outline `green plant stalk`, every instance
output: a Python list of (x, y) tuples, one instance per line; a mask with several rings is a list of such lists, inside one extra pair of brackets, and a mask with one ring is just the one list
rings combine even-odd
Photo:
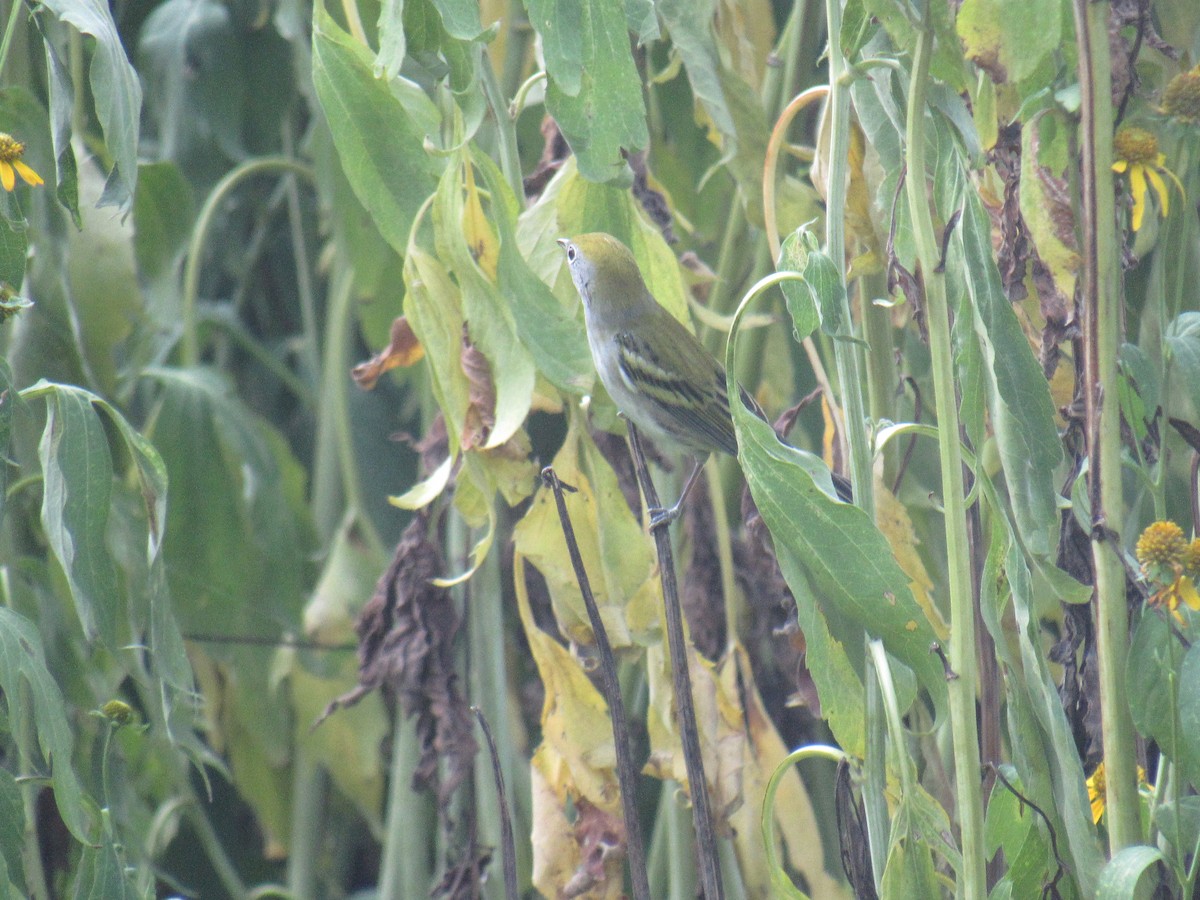
[[(826, 249), (837, 270), (841, 289), (843, 322), (852, 322), (846, 290), (844, 225), (849, 146), (849, 87), (844, 77), (846, 66), (839, 39), (842, 19), (841, 0), (825, 0), (828, 42), (830, 133), (828, 169), (826, 227)], [(866, 382), (863, 354), (857, 344), (837, 340), (833, 345), (855, 503), (874, 518), (873, 478), (862, 391)], [(890, 823), (886, 799), (886, 757), (883, 733), (885, 725), (880, 693), (874, 679), (867, 679), (865, 694), (866, 757), (864, 761), (865, 779), (863, 798), (875, 883), (879, 890), (887, 857)]]
[[(317, 320), (315, 296), (311, 274), (312, 270), (305, 238), (298, 186), (296, 176), (285, 176), (283, 182), (288, 214), (289, 233), (292, 244), (297, 283), (297, 295), (300, 307), (304, 337), (303, 350), (305, 360), (310, 370), (310, 377), (320, 380), (320, 335)], [(286, 120), (281, 129), (283, 145), (289, 156), (293, 155), (294, 140), (290, 121)]]
[(24, 8), (23, 0), (12, 0), (11, 6), (3, 37), (0, 41), (0, 76), (2, 76), (20, 15), (20, 11)]
[(906, 116), (907, 192), (921, 271), (924, 277), (941, 472), (950, 596), (950, 664), (957, 677), (949, 681), (949, 715), (953, 741), (954, 772), (963, 859), (958, 895), (969, 900), (981, 900), (987, 896), (978, 733), (976, 715), (977, 670), (975, 624), (958, 409), (956, 401), (954, 361), (944, 275), (937, 271), (940, 252), (934, 233), (926, 190), (925, 133), (925, 96), (934, 39), (931, 23), (925, 18), (920, 29), (914, 55)]
[(1083, 287), (1084, 369), (1090, 461), (1090, 487), (1098, 665), (1106, 792), (1106, 817), (1111, 855), (1141, 842), (1133, 721), (1125, 694), (1128, 624), (1124, 568), (1119, 552), (1119, 528), (1123, 523), (1120, 419), (1117, 362), (1121, 324), (1120, 246), (1117, 240), (1112, 165), (1113, 111), (1111, 101), (1111, 69), (1108, 29), (1109, 4), (1075, 0), (1074, 8), (1080, 70), (1084, 272)]
[(500, 167), (518, 203), (523, 209), (525, 196), (514, 121), (509, 112), (509, 105), (502, 93), (489, 57), (486, 53), (480, 56), (477, 66), (484, 95), (490, 107), (496, 124)]
[[(320, 417), (318, 423), (317, 457), (314, 463), (313, 513), (318, 532), (326, 541), (337, 528), (343, 514), (338, 498), (344, 497), (348, 508), (355, 514), (362, 534), (374, 554), (386, 558), (388, 553), (368, 513), (354, 445), (348, 395), (349, 386), (343, 375), (350, 367), (347, 359), (353, 318), (353, 280), (349, 269), (340, 267), (330, 289), (325, 325), (326, 340), (322, 370), (325, 374), (321, 389)], [(329, 455), (331, 449), (336, 452), (336, 470)], [(340, 477), (340, 483), (334, 477), (335, 471)]]
[[(849, 146), (849, 90), (844, 78), (845, 66), (837, 39), (841, 28), (841, 0), (826, 0), (829, 37), (829, 56), (830, 93), (829, 100), (831, 111), (829, 177), (827, 188), (826, 248), (837, 269), (841, 288), (843, 322), (853, 322), (846, 290), (844, 225)], [(846, 428), (851, 478), (856, 504), (873, 516), (874, 511), (871, 457), (862, 392), (866, 383), (865, 366), (860, 345), (847, 341), (834, 341), (834, 351)]]
[[(470, 701), (485, 714), (496, 744), (499, 762), (512, 808), (508, 812), (518, 833), (527, 833), (518, 798), (529, 795), (529, 767), (513, 731), (508, 691), (509, 679), (505, 655), (505, 628), (502, 605), (503, 587), (499, 553), (491, 552), (469, 583), (466, 614), (470, 650), (468, 656)], [(484, 845), (501, 848), (502, 811), (495, 788), (491, 760), (485, 752), (475, 755), (474, 774), (476, 786), (476, 817), (479, 839)], [(519, 882), (527, 883), (531, 864), (529, 841), (517, 841), (516, 851)], [(498, 877), (490, 879), (497, 889), (502, 887), (502, 880)], [(501, 866), (498, 857), (493, 864), (497, 872)]]
[(775, 810), (777, 790), (782, 778), (800, 761), (812, 758), (826, 759), (838, 763), (848, 761), (845, 752), (835, 746), (813, 744), (802, 747), (789, 753), (770, 776), (764, 795), (763, 806), (760, 817), (760, 828), (761, 838), (766, 851), (766, 860), (772, 883), (777, 896), (791, 898), (802, 898), (806, 896), (797, 890), (780, 863), (775, 832)]
[(198, 317), (197, 312), (200, 272), (207, 237), (220, 204), (242, 180), (264, 172), (292, 172), (314, 181), (315, 177), (310, 167), (287, 157), (265, 157), (244, 162), (228, 172), (214, 187), (202, 206), (193, 229), (187, 257), (184, 267), (181, 309), (182, 331), (181, 365), (191, 367), (199, 363)]
[(289, 892), (297, 898), (318, 896), (318, 872), (321, 867), (319, 858), (321, 841), (327, 825), (326, 809), (328, 776), (314, 760), (310, 751), (301, 745), (297, 747), (293, 764), (291, 820), (287, 879)]
[(379, 897), (427, 897), (433, 880), (429, 864), (431, 843), (430, 833), (431, 825), (427, 800), (411, 789), (411, 778), (420, 754), (415, 723), (397, 711), (389, 776), (389, 788), (382, 862), (379, 880)]
[(533, 30), (527, 18), (523, 3), (518, 0), (508, 6), (508, 23), (503, 64), (501, 75), (501, 88), (504, 96), (515, 96), (522, 81), (522, 77), (525, 67), (528, 48), (533, 35)]
[(668, 900), (691, 900), (699, 895), (696, 872), (694, 832), (690, 821), (677, 798), (682, 789), (678, 782), (663, 782), (663, 803), (659, 810), (666, 820), (669, 864), (668, 883)]
[[(886, 285), (882, 272), (864, 276), (857, 280), (860, 315), (863, 326), (863, 336), (867, 343), (867, 390), (869, 415), (874, 422), (895, 420), (895, 391), (896, 369), (890, 311), (874, 305), (871, 298), (886, 295)], [(889, 445), (883, 452), (883, 483), (891, 487), (897, 464), (897, 452)]]

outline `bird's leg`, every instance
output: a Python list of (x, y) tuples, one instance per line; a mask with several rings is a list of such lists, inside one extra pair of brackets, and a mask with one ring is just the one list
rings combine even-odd
[(679, 498), (671, 508), (655, 507), (648, 510), (650, 517), (649, 528), (653, 531), (666, 526), (679, 517), (682, 511), (682, 505), (696, 482), (703, 468), (704, 459), (697, 459), (690, 475)]

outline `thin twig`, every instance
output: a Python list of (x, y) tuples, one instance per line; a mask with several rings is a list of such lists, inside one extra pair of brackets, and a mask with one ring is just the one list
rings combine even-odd
[[(659, 562), (660, 576), (663, 590), (669, 652), (672, 670), (673, 692), (679, 718), (681, 742), (691, 794), (701, 890), (704, 900), (723, 900), (723, 891), (716, 837), (700, 745), (690, 681), (680, 602), (669, 530), (665, 524), (653, 530)], [(629, 422), (629, 435), (637, 476), (648, 508), (658, 508), (660, 504), (657, 493), (649, 474), (638, 429)]]
[(1026, 805), (1041, 817), (1047, 828), (1050, 843), (1053, 856), (1056, 862), (1056, 872), (1054, 878), (1043, 886), (1042, 896), (1062, 897), (1057, 885), (1067, 870), (1067, 865), (1059, 851), (1055, 828), (1044, 811), (1035, 803), (1016, 789), (995, 764), (989, 762), (985, 766), (1021, 804)]
[(542, 469), (542, 481), (552, 489), (569, 554), (588, 615), (599, 656), (602, 687), (609, 707), (614, 738), (618, 781), (621, 789), (622, 809), (625, 822), (627, 854), (633, 895), (636, 900), (649, 900), (650, 895), (644, 848), (636, 802), (637, 769), (633, 761), (627, 720), (614, 656), (590, 584), (564, 499), (564, 487), (551, 466)]
[(500, 809), (501, 829), (501, 848), (506, 900), (518, 900), (519, 895), (518, 890), (515, 843), (510, 811), (502, 769), (492, 732), (483, 711), (478, 706), (471, 706), (471, 710), (475, 716), (485, 736), (492, 765)]

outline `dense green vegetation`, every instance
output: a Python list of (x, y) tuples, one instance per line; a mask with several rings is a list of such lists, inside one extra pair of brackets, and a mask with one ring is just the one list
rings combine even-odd
[[(1194, 896), (1200, 864), (1200, 491), (1200, 7), (1193, 1), (909, 0), (394, 0), (309, 4), (203, 0), (11, 2), (0, 41), (0, 796), (0, 897), (505, 897), (504, 855), (522, 896), (659, 897), (752, 897)], [(711, 459), (663, 558), (648, 530), (621, 419), (597, 381), (559, 237), (605, 230), (629, 245), (656, 299), (688, 325), (787, 433), (788, 446), (737, 402), (738, 458)], [(661, 575), (678, 570), (696, 725), (682, 718)], [(564, 502), (617, 670), (610, 682), (544, 466), (569, 487)], [(605, 685), (620, 684), (635, 775), (621, 783)], [(688, 466), (666, 446), (649, 450), (661, 494), (672, 497)], [(854, 504), (833, 498), (831, 467), (853, 483)], [(636, 810), (641, 839), (630, 853), (624, 810)], [(513, 853), (502, 848), (505, 810), (513, 822)], [(496, 738), (492, 759), (472, 706)]]

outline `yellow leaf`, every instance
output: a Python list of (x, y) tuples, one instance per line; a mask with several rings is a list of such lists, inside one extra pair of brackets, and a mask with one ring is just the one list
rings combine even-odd
[[(759, 825), (768, 781), (788, 752), (763, 706), (744, 648), (737, 644), (732, 650), (734, 664), (723, 665), (722, 680), (728, 689), (736, 690), (740, 679), (747, 739), (744, 744), (743, 791), (746, 801), (732, 816), (730, 824), (735, 833), (735, 848), (748, 897), (765, 900), (774, 897)], [(816, 816), (797, 769), (793, 766), (780, 780), (776, 793), (775, 818), (780, 844), (786, 846), (788, 863), (804, 878), (810, 896), (820, 898), (844, 897), (847, 891), (825, 870), (824, 857)]]
[[(909, 585), (914, 597), (924, 612), (940, 641), (946, 641), (950, 632), (931, 596), (933, 582), (926, 570), (917, 548), (919, 542), (906, 509), (878, 478), (875, 484), (875, 498), (877, 526), (887, 539), (898, 564), (909, 579)], [(909, 630), (915, 630), (917, 624), (912, 622)]]
[[(573, 416), (565, 442), (553, 462), (559, 479), (577, 490), (565, 494), (565, 501), (595, 599), (613, 647), (621, 648), (634, 643), (647, 644), (658, 630), (657, 613), (650, 614), (659, 595), (653, 557), (647, 539), (625, 501), (614, 472), (592, 442), (581, 433), (580, 416)], [(515, 550), (535, 565), (546, 580), (557, 621), (565, 636), (583, 643), (592, 643), (591, 627), (565, 543), (553, 493), (545, 487), (538, 492), (528, 512), (514, 530)]]
[(462, 217), (463, 236), (471, 253), (477, 264), (492, 282), (496, 282), (499, 256), (499, 241), (483, 210), (479, 192), (475, 181), (473, 168), (468, 161), (465, 165), (465, 198)]

